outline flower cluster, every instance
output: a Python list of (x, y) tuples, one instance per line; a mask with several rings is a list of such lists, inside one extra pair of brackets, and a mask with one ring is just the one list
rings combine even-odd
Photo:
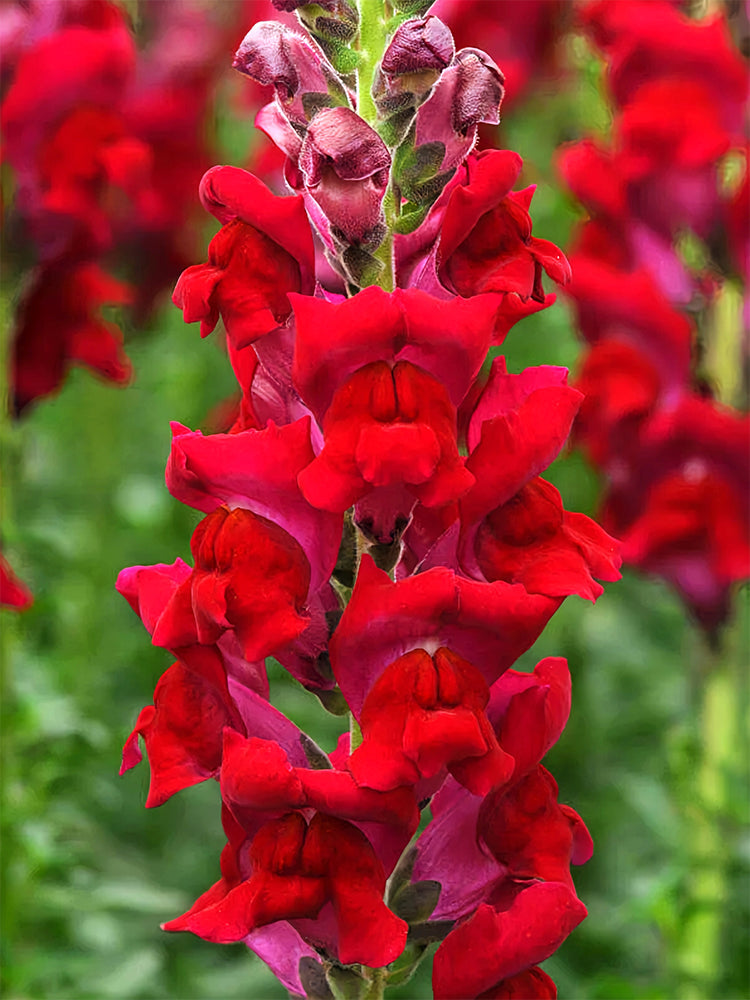
[[(4, 160), (12, 168), (16, 190), (8, 211), (7, 235), (17, 259), (35, 262), (26, 276), (13, 331), (10, 382), (13, 409), (18, 415), (36, 400), (57, 390), (71, 364), (83, 364), (104, 378), (122, 385), (132, 372), (117, 325), (101, 316), (102, 307), (131, 305), (137, 321), (147, 316), (156, 295), (172, 283), (191, 257), (183, 234), (193, 207), (196, 184), (211, 161), (203, 126), (221, 56), (232, 33), (224, 13), (237, 17), (237, 4), (222, 5), (209, 15), (202, 3), (149, 0), (138, 5), (142, 33), (148, 41), (138, 49), (124, 8), (106, 0), (48, 0), (42, 3), (9, 2), (0, 13), (3, 47), (3, 95), (0, 110)], [(112, 265), (129, 268), (132, 285), (111, 274)]]
[[(731, 585), (750, 576), (750, 419), (714, 400), (711, 385), (702, 374), (712, 313), (729, 288), (748, 279), (748, 205), (747, 139), (741, 133), (748, 92), (748, 69), (732, 42), (723, 13), (693, 21), (667, 0), (630, 0), (614, 4), (595, 0), (579, 9), (584, 32), (607, 60), (607, 83), (615, 108), (610, 145), (588, 139), (561, 150), (559, 164), (564, 180), (589, 211), (570, 252), (575, 277), (569, 287), (581, 333), (589, 345), (576, 385), (586, 395), (573, 432), (590, 459), (608, 477), (603, 516), (604, 526), (622, 539), (624, 560), (673, 584), (701, 625), (712, 631), (729, 614)], [(685, 233), (700, 241), (707, 261), (697, 272), (685, 266)], [(724, 180), (731, 162), (739, 172), (733, 184)]]
[[(570, 710), (570, 676), (564, 659), (545, 658), (531, 674), (511, 669), (569, 594), (596, 601), (604, 582), (620, 577), (616, 542), (586, 516), (566, 511), (555, 487), (539, 476), (562, 448), (582, 399), (563, 369), (543, 366), (512, 374), (491, 352), (519, 318), (552, 304), (541, 275), (567, 282), (569, 266), (559, 248), (531, 234), (531, 189), (513, 190), (523, 164), (512, 151), (472, 152), (478, 123), (497, 121), (504, 75), (483, 51), (455, 48), (450, 31), (422, 2), (402, 0), (382, 37), (383, 4), (274, 2), (284, 12), (296, 8), (307, 35), (274, 21), (254, 24), (234, 57), (237, 70), (274, 89), (257, 122), (282, 147), (290, 196), (277, 196), (251, 173), (228, 165), (209, 169), (199, 186), (202, 204), (222, 224), (203, 263), (188, 267), (177, 282), (173, 300), (206, 337), (222, 322), (242, 399), (228, 432), (205, 435), (175, 423), (165, 481), (173, 496), (204, 514), (191, 539), (192, 566), (182, 561), (123, 569), (117, 585), (153, 639), (174, 657), (124, 747), (123, 771), (140, 762), (142, 737), (152, 770), (147, 806), (157, 806), (182, 789), (212, 778), (220, 783), (225, 838), (218, 879), (187, 912), (163, 926), (221, 943), (244, 941), (294, 995), (314, 997), (378, 995), (390, 976), (404, 980), (436, 941), (433, 987), (436, 998), (556, 996), (553, 981), (538, 967), (587, 914), (573, 887), (569, 866), (587, 861), (593, 845), (582, 819), (564, 803), (542, 759), (561, 733)], [(331, 712), (351, 717), (334, 750), (328, 754), (271, 704), (265, 661), (272, 656)]]

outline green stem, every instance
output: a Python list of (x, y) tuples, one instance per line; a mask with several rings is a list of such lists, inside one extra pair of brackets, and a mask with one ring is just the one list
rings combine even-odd
[(387, 39), (386, 28), (386, 16), (384, 0), (359, 0), (360, 26), (359, 46), (360, 62), (357, 73), (358, 78), (357, 113), (375, 129), (377, 119), (377, 111), (372, 95), (372, 91), (377, 65), (384, 51)]
[(373, 969), (367, 989), (362, 993), (362, 1000), (383, 1000), (388, 979), (388, 972), (386, 968)]
[(737, 714), (738, 700), (731, 671), (714, 657), (704, 680), (700, 725), (702, 757), (696, 777), (695, 807), (688, 819), (690, 830), (690, 860), (692, 875), (689, 892), (689, 910), (683, 926), (678, 954), (679, 973), (682, 980), (680, 995), (689, 1000), (716, 995), (721, 969), (721, 947), (728, 892), (728, 850), (724, 829), (728, 800), (727, 776), (735, 763), (739, 735)]
[[(387, 26), (388, 12), (385, 0), (359, 0), (360, 28), (359, 44), (360, 62), (357, 72), (357, 112), (372, 128), (377, 129), (378, 115), (372, 92), (377, 67), (388, 42)], [(393, 224), (397, 214), (395, 194), (390, 183), (383, 202), (387, 232), (383, 241), (373, 255), (384, 266), (378, 284), (387, 291), (393, 291), (395, 284), (393, 254)]]

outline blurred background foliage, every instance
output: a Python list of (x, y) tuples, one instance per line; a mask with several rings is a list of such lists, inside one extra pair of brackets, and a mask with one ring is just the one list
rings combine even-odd
[[(6, 553), (36, 595), (35, 607), (22, 615), (2, 611), (2, 992), (11, 1000), (34, 998), (272, 1000), (287, 994), (265, 967), (241, 946), (218, 947), (187, 935), (163, 935), (157, 925), (187, 908), (217, 877), (221, 846), (218, 787), (213, 781), (185, 791), (157, 810), (143, 810), (148, 781), (147, 764), (117, 779), (121, 746), (170, 659), (153, 645), (113, 585), (122, 566), (189, 558), (189, 536), (200, 515), (172, 500), (162, 482), (171, 420), (205, 428), (207, 414), (233, 392), (235, 383), (217, 335), (205, 343), (166, 300), (147, 331), (125, 331), (136, 378), (120, 392), (74, 370), (58, 397), (42, 402), (17, 425), (2, 427), (3, 535)], [(573, 874), (590, 916), (546, 966), (564, 998), (728, 998), (749, 996), (750, 838), (748, 831), (748, 616), (746, 594), (738, 595), (737, 614), (718, 647), (710, 649), (665, 585), (628, 574), (608, 589), (595, 608), (571, 597), (518, 666), (528, 670), (546, 654), (568, 657), (575, 687), (569, 727), (545, 762), (558, 780), (562, 801), (575, 806), (590, 827), (597, 848), (591, 863)], [(535, 232), (564, 246), (578, 210), (556, 183), (550, 160), (559, 143), (608, 124), (607, 111), (597, 88), (599, 73), (584, 53), (572, 51), (582, 71), (553, 91), (535, 93), (505, 124), (501, 143), (520, 152), (526, 161), (524, 181), (539, 184), (532, 208)], [(503, 347), (511, 371), (541, 363), (575, 366), (578, 348), (564, 302), (517, 325)], [(333, 748), (340, 724), (278, 667), (272, 670), (272, 699), (327, 749)], [(579, 455), (565, 455), (549, 472), (570, 509), (595, 514), (598, 482)], [(243, 163), (250, 129), (225, 113), (215, 123), (225, 162)], [(428, 966), (412, 982), (388, 995), (405, 998), (430, 997)], [(17, 291), (6, 279), (4, 313)]]

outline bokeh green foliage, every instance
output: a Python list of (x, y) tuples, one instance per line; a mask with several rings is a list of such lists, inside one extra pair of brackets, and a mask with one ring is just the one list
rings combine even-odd
[[(42, 402), (18, 426), (2, 428), (4, 542), (8, 554), (35, 591), (36, 605), (22, 616), (1, 612), (3, 673), (2, 992), (7, 998), (261, 1000), (287, 996), (275, 979), (242, 945), (219, 947), (186, 935), (164, 935), (157, 925), (187, 908), (217, 877), (221, 834), (218, 788), (213, 781), (185, 791), (157, 810), (142, 809), (148, 782), (147, 763), (118, 780), (120, 747), (171, 658), (151, 645), (142, 626), (113, 588), (122, 566), (189, 558), (189, 537), (200, 516), (171, 498), (162, 483), (171, 420), (204, 427), (206, 414), (236, 388), (226, 359), (217, 342), (203, 342), (167, 302), (150, 329), (127, 337), (136, 375), (133, 385), (118, 391), (76, 370), (56, 398)], [(747, 611), (743, 602), (720, 650), (709, 650), (674, 595), (662, 584), (628, 574), (594, 606), (570, 597), (519, 667), (529, 670), (542, 655), (567, 656), (573, 677), (573, 711), (566, 731), (546, 762), (560, 784), (561, 800), (579, 809), (595, 837), (595, 858), (573, 874), (590, 916), (546, 966), (564, 999), (747, 997), (748, 864)], [(533, 207), (536, 233), (564, 245), (578, 210), (556, 185), (549, 162), (559, 141), (578, 136), (583, 122), (607, 119), (588, 70), (555, 91), (539, 93), (504, 125), (503, 140), (526, 159), (525, 181), (540, 183)], [(575, 365), (578, 349), (567, 308), (560, 304), (515, 327), (505, 345), (510, 371), (539, 363)], [(330, 751), (340, 724), (278, 667), (272, 667), (272, 700)], [(578, 455), (566, 455), (549, 472), (570, 509), (594, 513), (599, 482)], [(428, 963), (410, 983), (388, 993), (398, 999), (430, 996)]]

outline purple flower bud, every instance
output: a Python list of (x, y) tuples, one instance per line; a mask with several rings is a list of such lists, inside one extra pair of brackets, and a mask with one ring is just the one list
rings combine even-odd
[(457, 80), (452, 111), (452, 122), (455, 130), (463, 134), (480, 122), (499, 124), (499, 110), (504, 94), (504, 75), (492, 59), (484, 51), (473, 48), (462, 48), (456, 55), (454, 64), (457, 75)]
[(446, 150), (439, 170), (446, 171), (455, 168), (473, 147), (476, 137), (476, 127), (479, 122), (498, 124), (500, 106), (504, 92), (504, 75), (487, 54), (478, 49), (464, 48), (457, 52), (453, 63), (444, 71), (431, 96), (417, 111), (415, 141), (417, 147), (430, 143), (442, 143)]
[(448, 66), (453, 59), (455, 49), (451, 32), (447, 26), (435, 16), (430, 15), (424, 18), (411, 19), (399, 26), (383, 56), (381, 68), (386, 77), (395, 77), (430, 70), (440, 72)]
[(437, 17), (429, 16), (425, 18), (407, 20), (398, 28), (385, 52), (379, 68), (374, 87), (376, 102), (381, 113), (386, 114), (406, 108), (415, 108), (425, 100), (442, 72), (453, 60), (455, 48), (450, 30)]
[(279, 22), (257, 22), (243, 39), (233, 61), (234, 68), (262, 84), (274, 86), (277, 98), (290, 122), (304, 125), (322, 104), (348, 104), (348, 99), (343, 84), (318, 48)]
[(310, 124), (299, 155), (299, 168), (304, 178), (305, 190), (314, 200), (325, 218), (331, 236), (336, 242), (369, 248), (378, 245), (383, 235), (382, 201), (389, 181), (390, 156), (387, 148), (376, 132), (350, 108), (337, 107), (320, 111)]

